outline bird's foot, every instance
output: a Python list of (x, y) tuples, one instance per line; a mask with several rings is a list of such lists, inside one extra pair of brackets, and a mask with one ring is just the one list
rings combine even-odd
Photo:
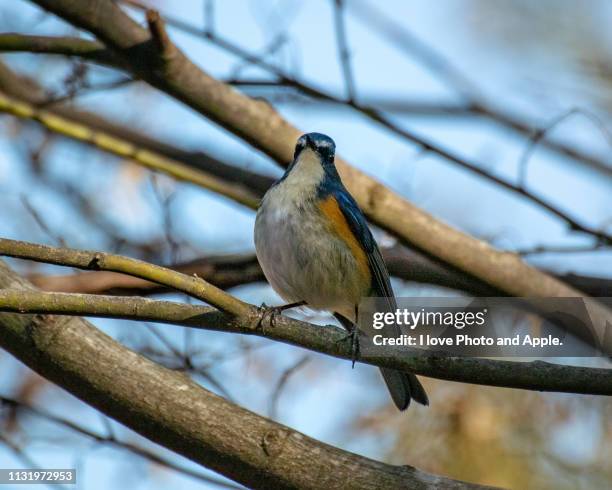
[(264, 329), (264, 320), (268, 317), (270, 318), (269, 323), (269, 327), (274, 327), (275, 320), (276, 316), (281, 315), (283, 311), (294, 308), (297, 308), (306, 305), (305, 300), (278, 306), (274, 306), (270, 307), (263, 302), (259, 308), (261, 315), (259, 319), (257, 324), (257, 328)]
[(259, 308), (260, 314), (257, 324), (257, 328), (263, 331), (265, 328), (264, 323), (267, 317), (268, 319), (269, 317), (268, 326), (273, 327), (275, 326), (275, 317), (281, 314), (283, 310), (282, 306), (268, 306), (263, 302)]
[(359, 333), (357, 328), (355, 328), (349, 332), (336, 342), (343, 342), (350, 339), (351, 345), (351, 352), (352, 368), (354, 369), (355, 362), (359, 359), (360, 354)]

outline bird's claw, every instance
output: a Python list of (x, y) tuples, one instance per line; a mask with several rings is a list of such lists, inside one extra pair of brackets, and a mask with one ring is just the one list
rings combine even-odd
[(354, 370), (354, 366), (360, 355), (359, 335), (357, 327), (355, 328), (350, 332), (349, 332), (336, 342), (343, 342), (350, 338), (351, 346), (351, 355), (352, 367)]
[(269, 326), (274, 328), (275, 322), (275, 317), (283, 312), (282, 307), (268, 306), (263, 302), (259, 308), (261, 314), (258, 320), (257, 325), (258, 329), (264, 330), (264, 320), (269, 316)]

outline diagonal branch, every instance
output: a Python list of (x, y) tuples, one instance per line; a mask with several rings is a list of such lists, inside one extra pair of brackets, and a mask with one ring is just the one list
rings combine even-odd
[[(109, 122), (97, 115), (62, 106), (53, 106), (52, 112), (88, 127), (91, 131), (98, 130), (145, 150), (179, 161), (188, 166), (207, 171), (223, 180), (249, 187), (258, 196), (263, 194), (274, 181), (269, 177), (221, 162), (203, 153), (186, 151), (151, 138), (128, 127)], [(467, 291), (472, 294), (487, 296), (504, 294), (497, 289), (455, 268), (451, 268), (418, 252), (399, 247), (385, 251), (385, 258), (392, 274), (403, 279)], [(109, 288), (115, 288), (112, 294), (154, 293), (159, 289), (149, 289), (151, 283), (122, 275), (98, 273), (95, 280), (86, 273), (74, 278), (76, 282), (67, 277), (47, 278), (36, 278), (37, 284), (41, 288), (69, 292), (104, 292)], [(14, 74), (0, 62), (0, 91), (36, 106), (45, 102), (46, 98), (41, 88), (33, 80)], [(544, 271), (592, 296), (610, 296), (610, 280), (569, 274), (561, 275)], [(215, 285), (224, 288), (264, 278), (255, 262), (255, 267), (245, 263), (244, 274), (238, 274), (231, 263), (229, 270), (215, 275), (219, 282), (212, 281)], [(205, 278), (210, 272), (209, 264), (195, 264), (195, 270), (187, 263), (185, 273), (196, 273)], [(87, 289), (63, 289), (68, 286)]]
[(98, 130), (94, 130), (83, 124), (57, 115), (51, 112), (37, 108), (27, 103), (12, 98), (0, 93), (0, 112), (6, 112), (21, 118), (35, 120), (50, 130), (86, 143), (121, 157), (130, 159), (147, 168), (165, 173), (179, 180), (190, 182), (230, 198), (248, 207), (255, 208), (259, 200), (251, 191), (242, 185), (226, 182), (214, 176), (187, 166), (182, 163), (136, 146), (129, 142)]
[(187, 151), (149, 136), (131, 127), (110, 121), (96, 114), (61, 104), (49, 104), (48, 96), (45, 90), (32, 79), (12, 71), (4, 64), (0, 62), (0, 91), (9, 96), (37, 107), (43, 106), (52, 113), (72, 121), (80, 123), (90, 128), (127, 141), (139, 148), (160, 154), (173, 160), (177, 160), (188, 166), (201, 170), (233, 183), (244, 185), (253, 190), (258, 196), (262, 195), (272, 184), (274, 180), (269, 177), (223, 162), (201, 151)]
[[(531, 136), (536, 128), (516, 115), (497, 107), (484, 97), (480, 90), (447, 58), (431, 46), (425, 43), (407, 28), (405, 24), (397, 21), (363, 0), (350, 2), (351, 11), (357, 19), (409, 56), (416, 58), (434, 73), (458, 92), (465, 101), (464, 105), (469, 113), (487, 118), (501, 126), (522, 135)], [(588, 154), (559, 141), (543, 140), (542, 145), (560, 155), (570, 158), (599, 172), (608, 178), (612, 177), (612, 167), (609, 162)]]
[[(399, 126), (379, 111), (373, 108), (359, 104), (354, 100), (345, 101), (331, 94), (311, 85), (306, 84), (287, 74), (281, 69), (257, 56), (252, 55), (236, 45), (225, 39), (221, 39), (218, 35), (206, 33), (205, 38), (226, 50), (277, 76), (282, 83), (301, 90), (304, 94), (340, 104), (345, 104), (371, 120), (424, 150), (436, 154), (445, 160), (479, 176), (511, 192), (518, 194), (566, 222), (571, 230), (589, 234), (608, 243), (612, 243), (612, 237), (603, 231), (588, 226), (581, 223), (566, 212), (549, 202), (543, 197), (525, 189), (491, 173), (480, 166), (473, 163), (421, 135)], [(196, 32), (201, 35), (201, 31), (181, 21), (173, 19), (172, 24), (188, 32)], [(121, 0), (127, 4), (146, 11), (147, 7), (138, 0)]]

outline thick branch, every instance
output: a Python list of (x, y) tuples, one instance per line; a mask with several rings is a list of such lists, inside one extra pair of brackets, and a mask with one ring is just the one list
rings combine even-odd
[[(180, 303), (133, 297), (95, 296), (76, 294), (8, 290), (0, 290), (0, 311), (23, 313), (44, 313), (151, 321), (226, 332), (261, 336), (343, 359), (351, 360), (353, 356), (351, 342), (343, 342), (346, 333), (338, 327), (323, 327), (282, 316), (275, 317), (273, 326), (264, 327), (251, 317), (230, 317), (212, 308)], [(559, 365), (540, 361), (528, 362), (519, 362), (485, 359), (442, 356), (433, 352), (416, 349), (396, 349), (387, 347), (374, 354), (364, 354), (358, 361), (381, 367), (386, 367), (440, 379), (476, 384), (533, 390), (605, 395), (612, 396), (612, 370), (606, 369)]]
[[(302, 488), (307, 489), (332, 488), (399, 488), (422, 489), (447, 488), (477, 488), (477, 486), (430, 475), (408, 466), (391, 466), (329, 446), (228, 402), (204, 389), (183, 374), (166, 369), (125, 348), (80, 318), (3, 314), (0, 318), (0, 345), (37, 372), (99, 410), (153, 441), (251, 488)], [(32, 291), (31, 287), (0, 262), (0, 286)]]

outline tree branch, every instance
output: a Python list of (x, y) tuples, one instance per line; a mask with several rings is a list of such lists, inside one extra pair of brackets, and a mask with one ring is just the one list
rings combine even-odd
[[(391, 466), (329, 446), (228, 402), (204, 389), (182, 374), (163, 368), (122, 346), (80, 318), (3, 314), (0, 318), (0, 345), (37, 372), (97, 409), (153, 441), (251, 488), (302, 488), (307, 489), (332, 488), (399, 488), (422, 489), (447, 488), (478, 488), (478, 486), (430, 475), (408, 466)], [(0, 262), (0, 288), (9, 287), (32, 293), (32, 287)]]
[(248, 189), (241, 185), (225, 182), (214, 176), (192, 168), (183, 164), (147, 150), (142, 149), (123, 139), (92, 129), (81, 123), (67, 119), (42, 109), (38, 109), (30, 104), (13, 99), (0, 92), (0, 112), (6, 112), (21, 118), (35, 120), (50, 130), (86, 143), (121, 157), (130, 159), (141, 165), (153, 170), (162, 172), (179, 180), (190, 182), (217, 193), (230, 198), (250, 208), (255, 208), (260, 200)]
[[(351, 342), (343, 342), (346, 336), (345, 331), (338, 327), (331, 326), (323, 327), (283, 316), (276, 316), (272, 327), (260, 324), (251, 317), (231, 317), (213, 308), (194, 305), (135, 297), (95, 296), (64, 293), (52, 293), (6, 289), (0, 291), (0, 311), (20, 313), (30, 313), (101, 317), (156, 322), (209, 330), (258, 336), (286, 343), (350, 361), (353, 356)], [(540, 361), (522, 362), (446, 356), (438, 353), (419, 349), (386, 347), (373, 354), (365, 352), (357, 361), (380, 367), (385, 367), (440, 379), (474, 384), (541, 391), (566, 392), (583, 394), (612, 395), (612, 370), (607, 369), (560, 365)]]
[[(438, 154), (442, 158), (482, 177), (498, 185), (507, 190), (520, 195), (566, 222), (571, 230), (589, 234), (603, 242), (612, 244), (612, 238), (604, 231), (589, 227), (579, 222), (574, 218), (549, 202), (525, 188), (522, 184), (516, 185), (490, 173), (486, 170), (454, 154), (422, 136), (417, 135), (394, 124), (381, 113), (372, 108), (359, 105), (352, 97), (347, 101), (341, 100), (318, 89), (305, 85), (281, 72), (277, 68), (262, 61), (258, 58), (253, 58), (253, 62), (271, 71), (282, 78), (283, 82), (297, 88), (310, 95), (334, 102), (346, 104), (377, 123), (392, 131), (401, 137), (419, 146), (424, 150)], [(179, 52), (170, 41), (157, 11), (147, 11), (155, 54), (151, 56), (150, 64), (157, 66), (161, 63), (162, 69), (149, 67), (153, 74), (159, 71), (166, 73), (167, 65), (173, 61), (173, 57), (178, 58)], [(70, 54), (65, 45), (70, 40), (66, 38), (58, 38), (57, 54)], [(123, 64), (136, 75), (143, 67), (140, 62), (130, 68), (129, 61), (124, 60)], [(94, 55), (91, 60), (97, 62), (101, 62), (99, 56), (95, 56), (100, 43), (92, 43), (90, 50)], [(47, 53), (51, 53), (54, 44), (52, 38), (47, 38)], [(139, 45), (138, 50), (138, 57), (142, 56), (147, 53)], [(9, 48), (14, 49), (12, 38), (8, 38)], [(85, 41), (76, 38), (75, 43), (80, 46)], [(88, 51), (82, 48), (83, 57), (87, 57)], [(344, 67), (347, 61), (344, 53), (342, 57)], [(111, 63), (111, 66), (121, 67), (121, 63)], [(28, 46), (27, 40), (22, 43), (24, 48)], [(139, 5), (138, 2), (127, 2), (131, 4)], [(74, 51), (79, 52), (75, 47)]]
[[(574, 218), (540, 196), (491, 173), (480, 166), (475, 164), (415, 132), (404, 128), (394, 123), (382, 113), (371, 107), (367, 107), (352, 100), (345, 101), (331, 94), (311, 85), (306, 84), (287, 74), (275, 65), (267, 62), (260, 57), (252, 55), (229, 41), (211, 33), (205, 33), (205, 38), (226, 50), (266, 70), (280, 78), (281, 82), (299, 89), (305, 94), (333, 102), (344, 104), (360, 113), (367, 118), (391, 131), (403, 139), (417, 145), (423, 150), (432, 152), (449, 162), (459, 166), (507, 190), (518, 194), (566, 222), (570, 229), (591, 235), (607, 243), (612, 243), (612, 237), (605, 232), (580, 223)], [(186, 23), (173, 19), (172, 24), (188, 32), (202, 34), (199, 29), (190, 28)], [(147, 7), (137, 0), (122, 0), (122, 2), (146, 11)]]
[(104, 65), (120, 68), (125, 68), (120, 59), (110, 51), (101, 43), (94, 41), (72, 37), (43, 36), (27, 35), (15, 33), (0, 33), (0, 51), (7, 52), (29, 52), (47, 54), (84, 57), (82, 58)]
[(0, 255), (91, 270), (102, 270), (123, 273), (169, 287), (206, 302), (229, 314), (246, 317), (254, 313), (254, 308), (247, 304), (233, 297), (216, 287), (197, 277), (191, 277), (169, 269), (128, 257), (100, 252), (86, 251), (40, 245), (8, 239), (0, 239)]
[[(274, 183), (272, 178), (227, 164), (200, 152), (190, 152), (151, 138), (128, 127), (109, 122), (97, 115), (62, 106), (53, 106), (52, 112), (89, 127), (133, 144), (137, 147), (157, 153), (197, 169), (202, 169), (222, 179), (247, 186), (259, 197)], [(500, 289), (489, 286), (484, 282), (459, 270), (418, 252), (400, 247), (382, 251), (392, 274), (402, 279), (436, 285), (461, 290), (480, 296), (491, 296), (504, 294)], [(34, 279), (40, 288), (69, 292), (140, 294), (159, 292), (159, 288), (151, 289), (152, 283), (112, 273), (96, 273), (93, 281), (93, 274), (86, 273), (75, 277), (74, 283), (70, 276), (47, 278), (38, 277)], [(0, 62), (0, 91), (36, 106), (47, 101), (43, 91), (33, 80), (15, 74)], [(195, 264), (185, 264), (186, 269), (180, 271), (190, 274), (195, 273), (223, 289), (263, 278), (258, 271), (258, 265), (245, 264), (244, 274), (237, 273), (230, 262), (230, 271), (211, 278), (209, 265)], [(556, 274), (552, 271), (543, 271), (591, 296), (611, 296), (612, 281), (602, 278), (582, 276), (573, 274)], [(70, 289), (75, 287), (87, 289)]]
[[(172, 290), (164, 286), (142, 279), (118, 273), (102, 271), (98, 272), (85, 272), (67, 275), (30, 275), (27, 279), (40, 289), (50, 291), (95, 294), (128, 295), (146, 295), (164, 293)], [(167, 268), (180, 272), (187, 275), (196, 276), (222, 289), (227, 289), (237, 286), (266, 280), (255, 256), (248, 254), (246, 255), (234, 255), (202, 258), (178, 264), (167, 266)]]
[[(460, 94), (464, 100), (464, 105), (471, 114), (487, 118), (505, 128), (522, 135), (531, 136), (537, 128), (526, 122), (516, 115), (497, 107), (485, 98), (477, 86), (472, 83), (449, 59), (429, 45), (425, 43), (407, 28), (405, 23), (401, 23), (377, 9), (370, 4), (361, 0), (350, 3), (351, 11), (368, 28), (373, 30), (409, 56), (416, 58)], [(608, 178), (612, 177), (612, 167), (610, 163), (576, 149), (559, 141), (544, 140), (541, 144), (561, 156), (568, 157), (599, 172)]]
[(128, 126), (118, 124), (103, 118), (96, 114), (60, 104), (49, 104), (49, 100), (45, 90), (32, 79), (21, 75), (17, 75), (0, 62), (0, 91), (16, 99), (29, 103), (36, 107), (43, 106), (53, 113), (69, 120), (81, 123), (90, 128), (130, 142), (137, 147), (157, 153), (171, 159), (180, 161), (184, 164), (217, 176), (230, 182), (241, 184), (253, 190), (257, 196), (261, 196), (273, 183), (274, 179), (221, 161), (208, 154), (198, 151), (194, 152), (185, 150), (153, 138)]

